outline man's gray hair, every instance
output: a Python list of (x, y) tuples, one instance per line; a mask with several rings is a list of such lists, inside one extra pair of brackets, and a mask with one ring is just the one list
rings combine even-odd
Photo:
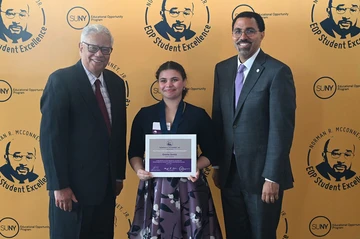
[(109, 29), (102, 25), (98, 24), (87, 25), (82, 31), (81, 36), (81, 42), (86, 41), (87, 36), (91, 34), (97, 34), (101, 33), (105, 34), (109, 36), (111, 40), (111, 46), (113, 46), (113, 42), (114, 40)]

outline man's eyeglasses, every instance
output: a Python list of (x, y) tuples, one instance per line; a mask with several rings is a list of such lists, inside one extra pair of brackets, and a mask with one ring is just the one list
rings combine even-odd
[(19, 15), (19, 18), (22, 20), (27, 19), (29, 15), (28, 14), (27, 12), (22, 12), (18, 13), (11, 11), (13, 10), (8, 10), (4, 12), (5, 11), (0, 10), (0, 12), (4, 13), (6, 17), (6, 18), (11, 19), (15, 18), (16, 15)]
[(338, 159), (342, 156), (340, 155), (344, 155), (344, 158), (347, 159), (352, 159), (350, 158), (354, 157), (354, 153), (352, 152), (343, 152), (333, 151), (331, 152), (327, 152), (325, 153), (329, 153), (333, 159)]
[(232, 33), (232, 35), (238, 38), (242, 36), (243, 32), (246, 36), (250, 37), (253, 37), (258, 31), (254, 29), (250, 28), (251, 29), (246, 29), (245, 31), (241, 31), (243, 30), (236, 28), (238, 29), (234, 29)]
[(178, 17), (180, 14), (181, 12), (185, 18), (190, 16), (194, 13), (190, 10), (179, 11), (172, 9), (168, 10), (164, 9), (164, 11), (168, 11), (170, 16), (174, 18)]
[(346, 10), (350, 9), (349, 10), (351, 14), (355, 14), (359, 11), (359, 7), (353, 6), (355, 7), (347, 8), (341, 6), (333, 7), (333, 6), (330, 8), (335, 8), (337, 13), (339, 14), (343, 14), (347, 11)]
[(110, 55), (113, 49), (112, 47), (102, 47), (95, 45), (87, 43), (83, 41), (82, 43), (87, 45), (87, 48), (90, 53), (97, 53), (100, 49), (102, 53), (104, 55)]
[(29, 155), (12, 154), (7, 154), (10, 155), (11, 155), (15, 161), (21, 161), (24, 157), (28, 160), (26, 161), (30, 161), (36, 158), (35, 156), (30, 154), (31, 155), (27, 154)]

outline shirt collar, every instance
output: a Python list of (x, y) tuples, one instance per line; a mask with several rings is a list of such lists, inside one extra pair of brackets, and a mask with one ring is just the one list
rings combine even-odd
[[(246, 68), (246, 70), (249, 70), (252, 66), (256, 58), (260, 51), (260, 47), (250, 58), (243, 63), (242, 64), (244, 64)], [(241, 64), (241, 63), (239, 57), (237, 58), (238, 60), (238, 68)]]
[(94, 75), (89, 71), (87, 69), (83, 64), (82, 62), (82, 65), (86, 73), (91, 84), (92, 85), (94, 85), (97, 78), (98, 79), (99, 79), (102, 86), (106, 86), (104, 84), (104, 82), (103, 72), (101, 73), (99, 77), (97, 77)]

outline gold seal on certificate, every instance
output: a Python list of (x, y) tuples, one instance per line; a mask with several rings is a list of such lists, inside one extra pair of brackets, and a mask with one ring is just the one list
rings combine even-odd
[(194, 134), (147, 134), (145, 142), (145, 170), (151, 173), (155, 177), (184, 177), (195, 176), (196, 172), (197, 158), (196, 148), (197, 150), (196, 135)]

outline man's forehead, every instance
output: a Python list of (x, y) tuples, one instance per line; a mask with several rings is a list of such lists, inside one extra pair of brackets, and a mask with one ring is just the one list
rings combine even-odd
[(165, 7), (168, 8), (174, 8), (183, 9), (188, 8), (192, 9), (192, 0), (167, 0), (165, 4)]
[(328, 151), (338, 150), (341, 151), (352, 150), (354, 149), (354, 145), (350, 142), (346, 141), (347, 140), (331, 139), (328, 146)]
[(360, 0), (333, 0), (332, 2), (332, 6), (335, 7), (339, 5), (342, 5), (346, 7), (359, 6), (360, 4)]
[(234, 28), (252, 28), (257, 27), (257, 23), (255, 19), (254, 18), (244, 17), (239, 17), (236, 21), (234, 25)]
[(28, 11), (29, 5), (28, 6), (28, 1), (24, 0), (15, 0), (17, 1), (11, 0), (3, 0), (1, 6), (2, 9), (4, 10), (13, 9), (15, 11)]
[(28, 153), (34, 154), (35, 149), (33, 145), (27, 144), (24, 142), (16, 141), (12, 141), (10, 145), (10, 153), (19, 153), (24, 154)]

